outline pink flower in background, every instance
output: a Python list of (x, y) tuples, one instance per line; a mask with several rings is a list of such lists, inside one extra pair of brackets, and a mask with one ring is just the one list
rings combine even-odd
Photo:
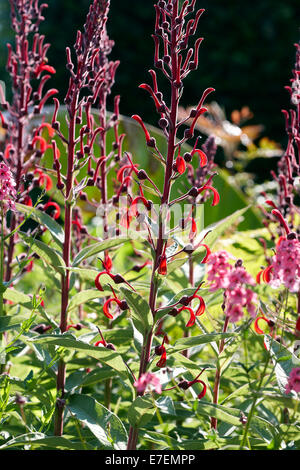
[(292, 370), (290, 374), (288, 382), (286, 386), (286, 391), (285, 389), (286, 394), (290, 393), (292, 390), (298, 393), (300, 392), (300, 367), (292, 369)]
[(3, 202), (6, 209), (15, 209), (15, 204), (14, 202), (16, 198), (16, 191), (15, 186), (16, 184), (9, 168), (6, 164), (0, 162), (0, 202)]
[(269, 284), (274, 287), (278, 287), (283, 284), (290, 292), (298, 292), (300, 288), (300, 243), (297, 238), (292, 239), (283, 239), (277, 247), (276, 254), (273, 258), (273, 264), (272, 277)]
[(229, 316), (232, 322), (237, 322), (243, 317), (244, 307), (252, 317), (255, 317), (256, 311), (257, 296), (252, 290), (246, 287), (246, 285), (255, 285), (255, 282), (251, 275), (245, 270), (240, 260), (233, 266), (228, 261), (233, 258), (230, 254), (225, 251), (219, 251), (209, 255), (207, 262), (208, 266), (208, 280), (212, 282), (209, 290), (214, 291), (220, 288), (225, 289), (225, 300), (226, 315)]
[(219, 252), (211, 253), (209, 256), (207, 261), (208, 267), (208, 280), (212, 282), (210, 288), (211, 292), (220, 288), (228, 288), (229, 283), (228, 275), (233, 266), (227, 261), (231, 258), (231, 255), (224, 250)]
[(146, 389), (148, 386), (153, 387), (158, 394), (161, 394), (162, 391), (160, 381), (158, 377), (154, 374), (148, 372), (141, 375), (139, 379), (135, 381), (134, 386), (139, 394), (143, 394)]

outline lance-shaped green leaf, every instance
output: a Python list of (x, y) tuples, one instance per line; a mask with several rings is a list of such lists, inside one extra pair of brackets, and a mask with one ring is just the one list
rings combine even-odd
[(32, 449), (40, 449), (38, 448), (53, 450), (59, 449), (64, 450), (93, 450), (92, 446), (86, 443), (78, 442), (73, 442), (70, 440), (63, 437), (53, 436), (48, 436), (44, 434), (39, 432), (35, 432), (22, 435), (12, 439), (0, 446), (0, 449), (6, 449), (12, 447), (19, 447), (25, 445), (27, 446), (30, 445)]
[(199, 345), (204, 344), (215, 342), (224, 339), (236, 337), (239, 335), (236, 333), (210, 333), (212, 334), (207, 334), (195, 336), (181, 338), (176, 341), (173, 347), (168, 347), (168, 354), (173, 354), (173, 353), (188, 349)]
[(103, 292), (96, 290), (89, 289), (87, 290), (83, 290), (79, 292), (72, 297), (71, 298), (68, 306), (68, 310), (69, 312), (80, 305), (95, 299), (105, 297), (111, 295), (111, 291), (106, 291), (104, 290)]
[(25, 340), (23, 341), (30, 345), (32, 343), (40, 343), (42, 346), (47, 345), (52, 345), (61, 346), (67, 348), (68, 350), (73, 349), (79, 352), (82, 352), (97, 359), (100, 362), (107, 365), (116, 370), (125, 378), (129, 377), (128, 376), (127, 369), (120, 355), (116, 352), (112, 350), (101, 347), (96, 347), (82, 341), (74, 336), (68, 332), (64, 334), (60, 335), (44, 335)]
[(290, 374), (293, 368), (300, 366), (300, 360), (290, 351), (280, 343), (276, 341), (271, 337), (269, 335), (265, 335), (264, 340), (265, 345), (267, 349), (270, 353), (275, 369), (275, 373), (278, 385), (281, 393), (285, 394), (285, 390), (288, 380)]
[[(237, 427), (242, 427), (242, 421), (241, 419), (242, 415), (241, 410), (211, 403), (200, 400), (198, 404), (197, 411), (200, 415), (217, 418), (219, 420)], [(273, 437), (273, 433), (275, 433), (275, 429), (269, 422), (262, 418), (258, 417), (252, 417), (250, 427), (260, 435), (265, 441), (270, 442)]]
[(138, 428), (145, 426), (149, 422), (150, 422), (156, 410), (153, 402), (150, 398), (146, 397), (142, 397), (138, 396), (134, 401), (130, 407), (128, 411), (128, 418), (129, 422), (133, 427)]
[(131, 314), (136, 328), (137, 328), (140, 333), (145, 334), (152, 327), (153, 323), (153, 318), (148, 303), (141, 295), (134, 291), (128, 289), (124, 287), (121, 287), (120, 290), (123, 294), (131, 310)]
[(61, 255), (55, 250), (43, 242), (27, 236), (23, 233), (20, 232), (22, 239), (29, 245), (31, 249), (41, 257), (45, 262), (47, 264), (51, 266), (58, 272), (63, 275), (65, 271), (65, 263)]
[(16, 328), (22, 324), (23, 322), (27, 320), (27, 318), (23, 315), (16, 315), (12, 316), (8, 316), (0, 317), (0, 333), (2, 333), (8, 330)]
[(97, 254), (101, 252), (120, 245), (124, 243), (129, 240), (126, 238), (120, 238), (105, 240), (101, 242), (88, 246), (84, 248), (78, 253), (73, 262), (72, 266), (75, 267), (79, 265), (82, 261)]
[(117, 450), (126, 450), (127, 434), (123, 424), (117, 416), (91, 397), (86, 395), (72, 394), (67, 402), (67, 406), (73, 415), (85, 425), (89, 428), (89, 429), (104, 447)]
[(49, 231), (54, 240), (55, 240), (61, 247), (64, 241), (64, 231), (62, 227), (51, 217), (46, 213), (35, 208), (24, 205), (16, 202), (16, 208), (21, 212), (28, 216), (29, 214), (35, 220), (46, 227)]

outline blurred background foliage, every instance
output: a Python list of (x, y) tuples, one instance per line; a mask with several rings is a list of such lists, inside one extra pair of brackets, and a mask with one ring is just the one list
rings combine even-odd
[[(254, 112), (254, 121), (265, 126), (265, 134), (277, 141), (285, 140), (282, 115), (279, 110), (288, 104), (288, 97), (283, 87), (289, 82), (294, 59), (293, 43), (299, 40), (299, 29), (300, 5), (298, 0), (265, 0), (261, 1), (215, 0), (202, 0), (197, 2), (198, 7), (207, 9), (199, 22), (198, 35), (206, 38), (200, 49), (200, 66), (198, 72), (192, 73), (186, 81), (183, 102), (186, 106), (194, 104), (204, 88), (209, 86), (216, 89), (214, 99), (225, 108), (228, 117), (232, 111), (246, 105)], [(157, 118), (151, 100), (144, 91), (137, 88), (140, 83), (149, 80), (147, 70), (153, 67), (153, 42), (152, 37), (155, 15), (152, 1), (142, 2), (138, 0), (127, 2), (120, 0), (112, 0), (108, 28), (111, 38), (116, 41), (112, 57), (121, 61), (114, 92), (122, 95), (122, 114), (129, 115), (140, 112), (148, 123)], [(42, 31), (51, 45), (48, 56), (50, 63), (56, 67), (57, 73), (51, 83), (61, 91), (61, 98), (65, 93), (68, 76), (65, 67), (65, 46), (73, 44), (77, 28), (82, 28), (82, 22), (89, 5), (89, 0), (49, 0), (49, 9), (45, 10), (46, 20), (42, 26)], [(8, 24), (9, 0), (0, 0), (0, 79), (5, 80), (4, 68), (6, 57), (6, 42), (13, 38)]]

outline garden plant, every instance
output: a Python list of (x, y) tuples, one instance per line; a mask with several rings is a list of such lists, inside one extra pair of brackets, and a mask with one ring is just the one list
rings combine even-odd
[[(300, 450), (299, 394), (300, 390), (300, 240), (299, 220), (300, 172), (300, 44), (296, 44), (296, 61), (287, 90), (291, 108), (283, 111), (287, 148), (277, 154), (277, 170), (272, 172), (273, 185), (271, 190), (266, 186), (245, 195), (239, 185), (239, 175), (230, 175), (215, 162), (220, 139), (211, 129), (203, 136), (200, 122), (210, 123), (210, 100), (215, 91), (209, 84), (194, 97), (194, 107), (182, 108), (185, 82), (190, 74), (201, 74), (199, 51), (202, 46), (201, 23), (204, 13), (199, 0), (158, 0), (153, 9), (153, 61), (149, 58), (149, 82), (140, 84), (135, 114), (128, 118), (122, 115), (122, 96), (114, 95), (114, 84), (118, 79), (119, 61), (109, 59), (114, 43), (107, 34), (110, 0), (92, 0), (81, 30), (74, 33), (74, 43), (65, 49), (68, 78), (61, 101), (51, 83), (57, 70), (47, 57), (50, 45), (40, 31), (41, 22), (47, 21), (47, 5), (35, 0), (9, 0), (15, 41), (7, 46), (6, 79), (0, 85), (1, 152), (0, 157), (0, 371), (0, 449), (47, 450)], [(143, 101), (152, 99), (157, 116), (156, 128), (143, 121)]]

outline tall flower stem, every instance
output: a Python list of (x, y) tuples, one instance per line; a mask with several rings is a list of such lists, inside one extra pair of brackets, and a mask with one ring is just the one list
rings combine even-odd
[[(221, 375), (221, 366), (218, 360), (215, 377), (213, 392), (213, 402), (214, 404), (218, 404)], [(229, 320), (229, 316), (226, 316), (225, 319), (222, 332), (226, 333), (228, 326)], [(215, 417), (211, 417), (211, 428), (217, 430), (217, 420)], [(224, 349), (225, 341), (226, 340), (222, 339), (219, 346), (219, 356), (220, 356)]]

